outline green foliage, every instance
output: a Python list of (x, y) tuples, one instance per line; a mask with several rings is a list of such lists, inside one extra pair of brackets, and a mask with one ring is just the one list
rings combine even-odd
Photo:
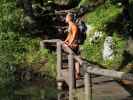
[[(23, 14), (21, 10), (17, 9), (16, 8), (15, 0), (0, 0), (0, 96), (1, 100), (13, 100), (10, 98), (12, 98), (14, 91), (13, 89), (15, 85), (15, 81), (14, 72), (16, 69), (16, 67), (20, 67), (25, 66), (28, 68), (30, 67), (31, 69), (34, 64), (40, 67), (40, 66), (44, 68), (43, 69), (41, 72), (43, 73), (47, 72), (50, 76), (54, 77), (56, 73), (55, 72), (54, 67), (55, 69), (55, 56), (52, 56), (55, 54), (48, 54), (50, 53), (46, 50), (40, 50), (39, 48), (40, 40), (42, 39), (38, 38), (34, 38), (25, 36), (25, 34), (21, 31), (22, 25), (21, 21), (23, 20)], [(47, 59), (47, 65), (42, 65), (44, 66), (39, 65), (40, 61), (42, 60), (46, 61), (44, 60)]]
[(15, 84), (11, 84), (15, 82), (13, 74), (15, 70), (14, 65), (14, 58), (12, 54), (13, 50), (14, 49), (9, 47), (14, 47), (14, 44), (12, 44), (12, 40), (8, 41), (9, 38), (8, 35), (11, 36), (12, 32), (10, 32), (8, 31), (14, 30), (14, 26), (13, 21), (15, 17), (13, 17), (14, 15), (15, 14), (13, 9), (15, 9), (15, 3), (11, 2), (13, 1), (0, 0), (0, 96), (1, 100), (12, 100), (13, 90), (13, 88)]
[[(0, 0), (0, 99), (3, 100), (11, 100), (14, 91), (13, 88), (15, 84), (14, 73), (15, 69), (19, 67), (21, 67), (30, 68), (34, 70), (34, 72), (38, 72), (42, 74), (46, 74), (50, 76), (55, 77), (56, 73), (55, 69), (56, 67), (56, 57), (54, 53), (52, 53), (45, 49), (40, 50), (39, 47), (39, 43), (41, 39), (36, 37), (36, 38), (26, 36), (25, 33), (23, 33), (21, 29), (23, 26), (22, 19), (23, 21), (23, 13), (20, 9), (16, 9), (16, 7), (15, 0)], [(115, 32), (113, 34), (113, 39), (115, 44), (114, 48), (115, 52), (115, 59), (111, 61), (103, 61), (102, 56), (103, 42), (108, 33), (107, 32), (103, 32), (104, 36), (94, 44), (90, 44), (89, 41), (89, 34), (86, 41), (84, 45), (83, 46), (83, 51), (82, 53), (85, 58), (90, 61), (95, 62), (104, 66), (104, 67), (112, 69), (112, 68), (117, 69), (122, 62), (123, 58), (123, 52), (125, 47), (126, 41), (126, 39), (115, 34), (119, 34)], [(121, 14), (123, 8), (112, 2), (112, 0), (107, 0), (106, 3), (100, 6), (90, 13), (89, 13), (84, 17), (87, 19), (85, 19), (87, 23), (92, 25), (96, 30), (104, 30), (108, 23), (111, 22), (115, 21), (117, 17)], [(35, 95), (45, 94), (50, 96), (47, 97), (50, 98), (54, 93), (55, 95), (57, 91), (51, 92), (53, 87), (49, 88), (51, 89), (45, 87), (46, 91), (34, 89), (30, 91), (38, 91), (34, 93), (36, 94)], [(94, 0), (82, 0), (80, 4), (80, 5), (89, 4), (89, 3)], [(50, 91), (50, 95), (46, 93)], [(49, 0), (45, 0), (46, 3)], [(130, 3), (132, 3), (132, 0), (130, 0)], [(130, 13), (130, 16), (132, 16), (132, 13)]]
[(48, 81), (48, 84), (44, 83), (46, 85), (42, 86), (41, 84), (41, 87), (37, 86), (31, 86), (33, 85), (27, 86), (26, 86), (22, 89), (18, 90), (20, 91), (15, 91), (15, 94), (20, 95), (26, 95), (30, 96), (30, 99), (33, 100), (38, 100), (43, 99), (48, 100), (55, 99), (57, 96), (57, 92), (58, 92), (55, 88), (54, 82), (52, 81)]
[[(99, 30), (103, 32), (103, 37), (100, 39), (95, 42), (97, 43), (91, 44), (90, 43), (89, 38), (91, 37), (89, 32), (87, 35), (88, 35), (86, 42), (83, 46), (83, 53), (82, 53), (85, 57), (86, 58), (90, 61), (95, 62), (103, 66), (104, 67), (111, 69), (118, 69), (121, 64), (123, 60), (123, 54), (125, 49), (126, 41), (127, 41), (126, 38), (123, 37), (116, 34), (119, 34), (118, 31), (114, 31), (112, 28), (116, 29), (117, 30), (115, 26), (108, 29), (113, 31), (105, 31), (109, 23), (117, 23), (119, 17), (122, 13), (123, 7), (118, 5), (118, 1), (114, 1), (116, 2), (115, 4), (113, 0), (107, 0), (104, 4), (98, 7), (93, 11), (89, 13), (85, 16), (85, 20), (87, 24), (92, 25), (90, 26), (94, 27), (93, 31), (99, 31)], [(108, 34), (113, 34), (114, 50), (114, 60), (106, 61), (103, 60), (102, 57), (103, 44), (105, 39)], [(81, 0), (85, 2), (86, 1), (87, 3), (87, 0)], [(122, 28), (119, 30), (123, 30)]]
[(16, 7), (15, 2), (9, 2), (7, 3), (1, 3), (0, 10), (0, 32), (4, 32), (17, 31), (19, 29), (20, 23), (20, 18), (21, 16), (20, 15), (21, 11), (20, 13), (17, 9), (16, 11)]
[(108, 36), (104, 33), (102, 34), (104, 34), (102, 38), (96, 41), (98, 42), (91, 44), (90, 45), (89, 36), (88, 37), (88, 38), (83, 46), (83, 48), (82, 55), (89, 61), (96, 63), (98, 63), (98, 64), (103, 66), (104, 67), (111, 69), (118, 69), (121, 64), (123, 60), (123, 53), (125, 49), (126, 41), (125, 39), (116, 35), (116, 34), (115, 32), (113, 36), (114, 48), (113, 46), (114, 50), (114, 59), (112, 60), (104, 61), (102, 57), (103, 44), (106, 36)]
[(111, 22), (116, 19), (119, 14), (121, 13), (122, 9), (116, 6), (117, 5), (112, 5), (107, 4), (103, 5), (99, 7), (94, 11), (90, 13), (86, 16), (86, 20), (88, 24), (93, 24), (91, 25), (98, 29), (104, 29), (106, 27), (106, 23)]
[(80, 4), (78, 5), (85, 5), (89, 4), (91, 0), (81, 0)]
[(83, 57), (84, 55), (86, 59), (90, 61), (97, 62), (101, 62), (102, 60), (102, 55), (101, 52), (102, 54), (102, 49), (103, 39), (96, 40), (98, 41), (94, 44), (90, 44), (90, 43), (89, 39), (90, 35), (88, 35), (87, 39), (84, 45), (83, 46)]

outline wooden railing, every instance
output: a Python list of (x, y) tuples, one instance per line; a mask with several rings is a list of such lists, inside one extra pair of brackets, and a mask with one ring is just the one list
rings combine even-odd
[[(128, 80), (133, 81), (133, 74), (122, 72), (117, 71), (113, 70), (104, 69), (100, 68), (96, 65), (89, 64), (89, 63), (85, 61), (80, 57), (75, 54), (68, 46), (65, 46), (64, 42), (60, 40), (56, 39), (54, 40), (44, 40), (40, 42), (41, 49), (42, 48), (44, 48), (44, 44), (47, 43), (56, 43), (57, 51), (57, 81), (59, 82), (63, 80), (61, 76), (62, 62), (62, 50), (63, 50), (68, 54), (68, 58), (69, 78), (68, 87), (69, 85), (69, 100), (73, 100), (73, 92), (76, 86), (75, 85), (74, 64), (74, 60), (75, 60), (80, 63), (80, 66), (84, 68), (84, 88), (85, 100), (92, 100), (92, 81), (91, 74), (100, 75), (113, 78), (121, 80)], [(60, 84), (57, 85), (60, 87)]]

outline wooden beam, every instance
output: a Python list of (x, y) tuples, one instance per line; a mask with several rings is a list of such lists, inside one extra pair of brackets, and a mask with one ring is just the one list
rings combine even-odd
[(72, 50), (70, 50), (72, 49), (67, 46), (65, 46), (64, 42), (61, 41), (63, 50), (68, 53), (72, 53), (74, 57), (74, 59), (80, 63), (81, 66), (84, 62), (81, 58), (81, 57), (76, 55)]
[(61, 40), (57, 39), (52, 39), (50, 40), (44, 40), (41, 42), (48, 43), (55, 43)]
[(133, 74), (128, 73), (128, 74), (123, 72), (119, 72), (114, 70), (110, 70), (106, 69), (98, 68), (99, 67), (95, 65), (91, 67), (88, 62), (85, 61), (81, 59), (82, 58), (78, 56), (67, 46), (65, 46), (64, 42), (58, 39), (54, 39), (50, 40), (44, 40), (41, 42), (42, 48), (43, 46), (43, 42), (53, 43), (56, 42), (54, 43), (59, 42), (60, 42), (62, 46), (62, 49), (66, 52), (70, 54), (71, 52), (73, 55), (75, 60), (79, 62), (81, 66), (82, 65), (86, 64), (88, 68), (87, 67), (87, 72), (90, 73), (94, 74), (101, 75), (114, 78), (122, 79), (129, 80), (133, 81)]
[(40, 43), (40, 49), (44, 49), (44, 42), (42, 40)]
[(61, 89), (62, 85), (61, 79), (62, 81), (61, 77), (61, 73), (62, 61), (62, 56), (61, 43), (59, 42), (57, 42), (57, 79), (58, 83), (57, 81), (58, 89)]
[(92, 79), (91, 74), (87, 73), (85, 73), (84, 78), (84, 86), (85, 84), (84, 90), (85, 96), (85, 100), (92, 100)]
[(45, 43), (53, 43), (60, 42), (62, 44), (62, 48), (65, 52), (70, 53), (72, 53), (74, 57), (74, 59), (80, 63), (81, 66), (85, 61), (82, 60), (81, 57), (78, 56), (71, 50), (72, 49), (67, 46), (65, 46), (64, 42), (58, 39), (52, 39), (50, 40), (44, 40), (43, 39), (42, 44)]
[(92, 66), (88, 66), (87, 68), (87, 72), (93, 74), (100, 75), (113, 78), (121, 79), (122, 80), (123, 79), (133, 81), (133, 74), (122, 72), (117, 71), (113, 70), (106, 69), (98, 68)]
[(85, 100), (90, 100), (89, 97), (90, 94), (89, 89), (89, 74), (87, 73), (85, 73), (84, 78), (84, 82), (85, 88), (84, 86), (85, 91), (84, 89), (85, 96)]
[(68, 61), (69, 73), (68, 72), (69, 76), (69, 100), (73, 100), (73, 96), (74, 86), (75, 88), (74, 83), (75, 85), (74, 80), (75, 82), (74, 75), (74, 61), (72, 53), (70, 53), (68, 57)]
[(114, 70), (103, 69), (101, 68), (96, 68), (92, 66), (88, 66), (87, 71), (89, 73), (96, 74), (97, 75), (101, 75), (109, 77), (117, 78), (121, 78), (123, 76), (124, 72), (118, 72)]

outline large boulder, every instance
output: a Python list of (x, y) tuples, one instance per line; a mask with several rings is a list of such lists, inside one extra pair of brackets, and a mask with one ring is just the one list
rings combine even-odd
[(114, 56), (113, 44), (113, 40), (111, 36), (107, 36), (109, 37), (106, 37), (104, 42), (103, 53), (102, 52), (103, 56), (103, 59), (106, 60), (112, 60)]

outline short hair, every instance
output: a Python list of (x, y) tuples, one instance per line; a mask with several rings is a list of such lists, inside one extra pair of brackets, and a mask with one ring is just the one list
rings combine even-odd
[(71, 16), (74, 15), (70, 12), (68, 12), (67, 15)]
[(68, 12), (66, 16), (71, 16), (71, 17), (73, 21), (73, 14), (70, 12)]

